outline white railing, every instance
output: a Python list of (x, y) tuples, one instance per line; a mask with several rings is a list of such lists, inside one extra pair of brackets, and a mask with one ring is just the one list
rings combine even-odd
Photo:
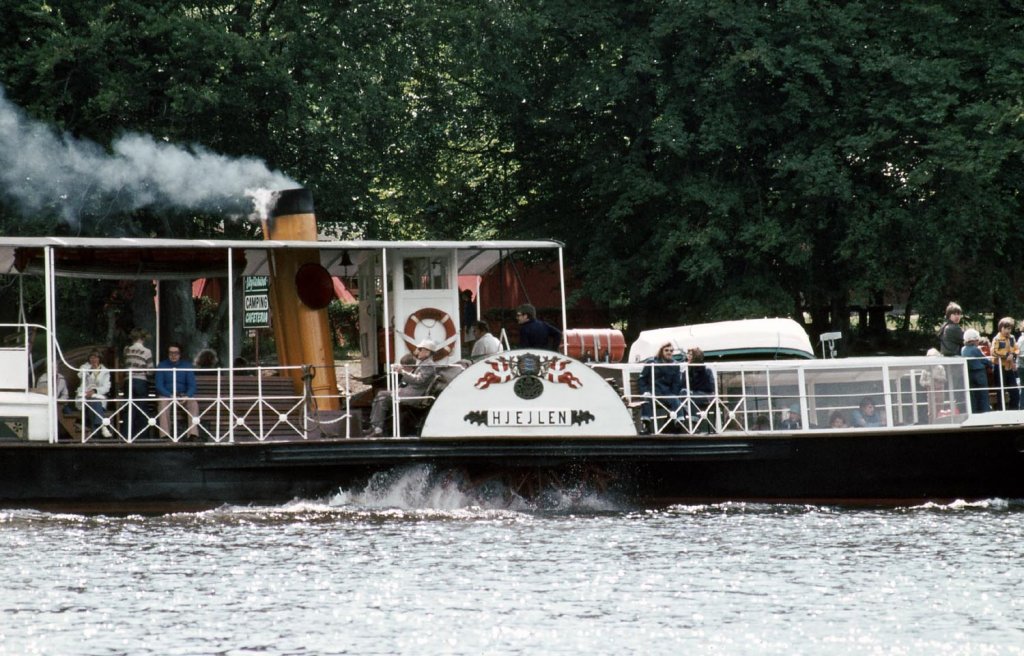
[[(408, 365), (392, 364), (388, 372), (388, 389), (392, 390), (390, 398), (390, 415), (389, 422), (392, 435), (417, 437), (419, 426), (411, 425), (407, 421), (403, 423), (403, 417), (407, 419), (422, 420), (423, 416), (417, 417), (410, 416), (416, 412), (425, 414), (436, 397), (439, 390), (444, 384), (446, 372), (457, 367), (460, 372), (463, 368), (457, 364), (431, 364), (435, 369), (434, 377), (428, 382), (422, 395), (402, 394), (398, 393), (402, 386), (402, 374), (403, 368), (410, 368), (417, 369), (423, 365), (419, 363)], [(413, 411), (402, 413), (403, 406)]]
[[(197, 391), (193, 400), (180, 397), (158, 399), (153, 381), (159, 368), (140, 369), (108, 368), (111, 386), (97, 418), (89, 403), (76, 398), (78, 389), (73, 380), (65, 380), (49, 360), (45, 360), (37, 381), (33, 378), (32, 347), (36, 335), (46, 335), (46, 327), (37, 324), (12, 323), (0, 325), (0, 332), (7, 337), (5, 346), (0, 346), (0, 391), (42, 395), (49, 407), (50, 440), (69, 437), (79, 443), (101, 438), (111, 438), (127, 443), (158, 440), (183, 441), (196, 432), (201, 441), (215, 443), (243, 440), (254, 441), (308, 439), (313, 435), (351, 438), (352, 414), (352, 382), (349, 367), (345, 366), (338, 395), (329, 398), (314, 395), (306, 377), (302, 385), (292, 385), (290, 375), (313, 374), (302, 367), (259, 367), (188, 369), (197, 376)], [(130, 375), (141, 373), (146, 375), (148, 392), (145, 397), (136, 398)], [(66, 371), (81, 372), (80, 368), (69, 362), (57, 346), (56, 357)], [(343, 401), (342, 412), (319, 411), (320, 407), (334, 407), (339, 395)], [(170, 369), (172, 377), (186, 369)], [(51, 376), (55, 384), (50, 390)]]
[(350, 437), (351, 401), (351, 377), (346, 365), (344, 377), (344, 412), (330, 418), (319, 417), (319, 404), (327, 405), (326, 400), (312, 395), (308, 385), (303, 385), (301, 392), (295, 392), (290, 373), (303, 372), (303, 367), (287, 367), (256, 367), (197, 369), (171, 368), (175, 390), (178, 372), (190, 371), (197, 375), (197, 392), (192, 399), (179, 396), (164, 398), (156, 396), (153, 386), (149, 385), (151, 392), (144, 397), (136, 398), (130, 380), (130, 374), (144, 372), (150, 381), (160, 369), (109, 369), (112, 379), (123, 378), (122, 390), (111, 390), (100, 424), (89, 428), (87, 404), (79, 404), (77, 399), (58, 400), (58, 411), (63, 416), (73, 415), (77, 419), (72, 437), (81, 443), (107, 436), (130, 444), (139, 441), (168, 440), (174, 442), (194, 440), (213, 443), (307, 439), (315, 429), (321, 430), (329, 424), (345, 423), (344, 437)]
[[(656, 368), (675, 367), (687, 378), (692, 365), (684, 363), (651, 363), (603, 366), (621, 370), (624, 402), (635, 411), (640, 431), (656, 434), (692, 434), (729, 432), (843, 430), (870, 427), (909, 431), (921, 426), (956, 425), (979, 413), (972, 407), (967, 358), (894, 357), (756, 362), (724, 362), (704, 365), (713, 372), (716, 386), (714, 395), (690, 395), (685, 388), (670, 394), (640, 393), (638, 388), (656, 389)], [(992, 409), (1017, 412), (1011, 392), (1020, 388), (1006, 385), (997, 370), (994, 385), (972, 390), (992, 399)], [(641, 386), (640, 375), (651, 378)]]

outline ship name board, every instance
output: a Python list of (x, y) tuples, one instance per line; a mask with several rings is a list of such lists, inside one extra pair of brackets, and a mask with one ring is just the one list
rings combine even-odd
[(571, 411), (567, 409), (539, 408), (531, 409), (493, 409), (487, 411), (487, 426), (494, 427), (568, 426), (571, 424)]

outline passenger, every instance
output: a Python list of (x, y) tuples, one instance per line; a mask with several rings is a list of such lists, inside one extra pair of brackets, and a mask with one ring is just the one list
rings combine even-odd
[(131, 331), (130, 336), (132, 343), (125, 347), (123, 353), (123, 360), (125, 365), (130, 371), (129, 379), (125, 381), (125, 395), (132, 401), (131, 416), (131, 429), (133, 437), (148, 427), (147, 405), (141, 405), (147, 401), (149, 394), (148, 371), (154, 367), (154, 362), (152, 352), (144, 343), (149, 337), (148, 331), (138, 328)]
[(419, 261), (419, 258), (413, 258), (409, 257), (404, 259), (403, 264), (403, 270), (404, 288), (408, 290), (415, 289), (429, 289), (429, 280), (422, 269), (422, 265)]
[(403, 355), (399, 362), (401, 368), (398, 374), (398, 385), (403, 387), (406, 385), (402, 371), (406, 368), (414, 366), (417, 362), (416, 357), (408, 353)]
[(233, 359), (232, 366), (235, 370), (235, 375), (254, 375), (258, 372), (255, 369), (251, 368), (249, 363), (245, 357), (238, 356)]
[(195, 362), (195, 368), (205, 369), (216, 368), (219, 363), (219, 359), (215, 351), (209, 348), (204, 348), (196, 355)]
[(939, 334), (940, 352), (945, 356), (956, 356), (960, 354), (963, 341), (963, 330), (960, 324), (963, 314), (961, 307), (954, 302), (950, 302), (947, 306), (945, 313), (946, 321), (940, 329)]
[[(69, 388), (66, 379), (63, 374), (58, 371), (55, 373), (56, 383), (56, 391), (55, 398), (59, 401), (65, 401), (69, 399)], [(64, 414), (68, 414), (68, 406), (64, 404)]]
[(781, 422), (780, 427), (783, 430), (799, 430), (801, 427), (801, 414), (799, 404), (794, 404), (789, 407), (786, 419)]
[(158, 419), (161, 430), (171, 436), (170, 423), (171, 415), (174, 411), (176, 401), (184, 406), (189, 416), (187, 431), (190, 439), (199, 440), (199, 427), (191, 419), (199, 416), (198, 403), (195, 399), (197, 384), (192, 362), (181, 357), (182, 349), (179, 343), (171, 343), (167, 351), (168, 358), (159, 363), (156, 374), (155, 383), (158, 398)]
[(852, 410), (851, 417), (851, 424), (855, 427), (866, 427), (871, 428), (885, 426), (884, 413), (877, 410), (875, 403), (870, 397), (866, 397), (861, 400), (858, 409)]
[(716, 393), (716, 387), (713, 372), (707, 368), (704, 362), (704, 354), (701, 348), (693, 347), (687, 350), (687, 365), (682, 377), (681, 393), (687, 395), (697, 410), (703, 411), (710, 406)]
[[(428, 338), (418, 344), (415, 351), (416, 364), (412, 366), (400, 366), (401, 373), (406, 386), (398, 388), (397, 393), (400, 399), (404, 397), (418, 397), (425, 396), (436, 376), (436, 368), (432, 359), (433, 354), (438, 348), (437, 344)], [(366, 433), (367, 436), (381, 436), (389, 407), (392, 401), (392, 392), (388, 390), (380, 390), (372, 402), (370, 419), (371, 427)]]
[(848, 424), (845, 417), (842, 412), (837, 410), (830, 415), (829, 424), (830, 428), (836, 429), (843, 428), (847, 428)]
[(1019, 397), (1018, 409), (1024, 410), (1024, 388), (1024, 376), (1021, 372), (1020, 361), (1021, 363), (1020, 352), (1020, 347), (1023, 340), (1024, 342), (1024, 321), (1020, 325), (1020, 330), (1014, 333), (1017, 340), (1018, 353), (1017, 356), (1017, 369), (1018, 387), (1020, 398)]
[[(984, 356), (991, 361), (992, 356), (991, 343), (987, 336), (981, 335), (978, 342), (978, 347)], [(989, 367), (986, 373), (987, 377), (987, 386), (990, 391), (996, 387), (996, 373), (994, 367)]]
[(969, 360), (967, 364), (970, 389), (971, 406), (972, 412), (979, 413), (990, 411), (988, 383), (988, 374), (992, 369), (992, 363), (984, 355), (978, 345), (981, 337), (976, 329), (969, 329), (964, 332), (965, 343), (960, 354)]
[[(944, 391), (946, 386), (947, 376), (945, 367), (941, 365), (937, 365), (923, 369), (920, 377), (920, 386), (927, 390), (928, 408), (928, 416), (930, 423), (939, 420), (939, 409), (942, 405)], [(927, 352), (928, 357), (942, 357), (941, 352), (935, 348), (930, 348)]]
[(1005, 317), (998, 322), (998, 331), (992, 338), (991, 354), (994, 364), (1000, 365), (998, 369), (1001, 374), (1002, 387), (1006, 393), (1006, 397), (999, 400), (1004, 404), (1000, 409), (1018, 410), (1020, 406), (1020, 392), (1018, 386), (1018, 365), (1019, 347), (1016, 340), (1011, 332), (1014, 328), (1016, 323), (1012, 317)]
[(494, 336), (490, 333), (488, 324), (483, 321), (475, 321), (472, 325), (472, 331), (474, 338), (474, 345), (471, 353), (471, 357), (473, 361), (498, 353), (502, 350), (501, 342)]
[(100, 432), (103, 437), (112, 437), (112, 433), (104, 421), (107, 397), (111, 386), (110, 372), (101, 362), (101, 355), (99, 351), (94, 350), (89, 353), (87, 364), (79, 371), (81, 383), (78, 390), (79, 409), (84, 404), (86, 408), (85, 415), (85, 423), (90, 432), (100, 427)]
[(463, 341), (472, 341), (474, 338), (472, 329), (477, 320), (477, 311), (472, 291), (468, 289), (464, 289), (460, 291), (460, 303), (459, 310), (460, 314), (461, 326), (463, 333)]
[(687, 374), (683, 381), (683, 389), (687, 389), (691, 395), (713, 397), (716, 392), (716, 386), (714, 376), (704, 363), (705, 360), (703, 350), (695, 346), (687, 350), (686, 358), (688, 363)]
[(561, 331), (548, 323), (536, 318), (536, 308), (529, 303), (518, 306), (516, 315), (519, 326), (519, 348), (533, 348), (551, 350), (556, 350), (562, 338)]
[(638, 392), (650, 398), (642, 405), (641, 414), (642, 419), (650, 419), (655, 416), (655, 408), (659, 409), (658, 416), (662, 417), (662, 411), (670, 414), (674, 418), (681, 404), (681, 400), (678, 395), (684, 384), (681, 370), (673, 358), (674, 349), (671, 343), (665, 343), (659, 348), (658, 355), (643, 361), (647, 364), (641, 372), (638, 381)]

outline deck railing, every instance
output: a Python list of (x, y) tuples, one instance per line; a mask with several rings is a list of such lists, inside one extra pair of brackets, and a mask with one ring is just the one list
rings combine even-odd
[[(172, 372), (190, 371), (196, 374), (197, 392), (191, 400), (181, 396), (163, 399), (156, 396), (151, 384), (149, 394), (142, 398), (135, 398), (130, 383), (115, 391), (113, 384), (98, 426), (90, 427), (89, 406), (74, 398), (58, 400), (58, 412), (65, 430), (76, 441), (87, 442), (102, 438), (112, 438), (128, 443), (140, 441), (198, 441), (212, 443), (228, 443), (242, 441), (295, 440), (308, 439), (311, 435), (329, 432), (335, 436), (348, 436), (351, 391), (348, 367), (344, 374), (344, 388), (340, 392), (345, 402), (344, 412), (328, 417), (318, 412), (319, 399), (312, 395), (309, 384), (296, 391), (291, 374), (304, 368), (276, 366), (202, 369), (172, 368)], [(131, 374), (143, 372), (151, 381), (159, 369), (109, 369), (112, 379), (128, 381)], [(330, 430), (326, 428), (329, 424), (340, 425), (345, 429)]]
[[(655, 390), (654, 369), (661, 367), (680, 367), (685, 377), (691, 365), (684, 363), (651, 363), (609, 366), (622, 372), (623, 400), (635, 411), (640, 430), (656, 434), (693, 434), (738, 431), (749, 433), (784, 430), (797, 432), (864, 428), (859, 416), (867, 413), (867, 401), (873, 405), (877, 419), (868, 418), (868, 427), (911, 430), (921, 426), (959, 425), (977, 413), (971, 406), (967, 358), (898, 357), (830, 360), (796, 360), (761, 362), (724, 362), (704, 365), (713, 372), (716, 385), (715, 394), (705, 395), (639, 393), (640, 375), (652, 376), (645, 387)], [(991, 410), (1019, 411), (1009, 406), (1010, 391), (997, 372), (993, 384), (983, 389), (991, 398)]]
[[(922, 426), (956, 426), (978, 415), (971, 401), (967, 358), (910, 357), (720, 362), (705, 365), (714, 375), (715, 393), (704, 395), (641, 395), (636, 387), (646, 364), (600, 364), (621, 374), (623, 401), (636, 412), (638, 426), (656, 434), (687, 434), (778, 431), (804, 432), (857, 429), (856, 416), (865, 400), (873, 401), (879, 421), (878, 428), (909, 431)], [(0, 350), (5, 356), (1, 387), (48, 405), (66, 434), (79, 443), (107, 437), (127, 443), (167, 440), (179, 442), (198, 432), (200, 440), (213, 443), (304, 439), (325, 434), (324, 427), (333, 424), (332, 437), (351, 437), (352, 417), (350, 375), (346, 366), (340, 393), (345, 405), (342, 413), (318, 413), (320, 402), (307, 383), (296, 389), (289, 374), (296, 367), (260, 367), (196, 369), (198, 386), (194, 413), (180, 397), (161, 405), (152, 391), (144, 398), (133, 398), (128, 369), (110, 369), (112, 384), (101, 423), (90, 429), (87, 419), (88, 406), (76, 402), (74, 386), (69, 397), (57, 398), (45, 388), (46, 374), (33, 381), (30, 363), (32, 334), (44, 327), (24, 324), (0, 324), (0, 328), (17, 337)], [(1010, 389), (996, 369), (992, 384), (984, 388), (994, 411), (1002, 412), (991, 421), (1024, 423), (1024, 411), (1012, 407)], [(678, 367), (688, 377), (690, 365), (683, 363), (651, 363), (651, 367)], [(156, 368), (144, 370), (151, 382)], [(841, 416), (843, 425), (833, 425), (832, 418)], [(437, 395), (432, 388), (422, 401)], [(167, 418), (166, 426), (161, 426), (161, 415)]]
[[(98, 422), (92, 422), (90, 405), (77, 398), (78, 385), (60, 375), (59, 370), (81, 372), (79, 363), (68, 362), (58, 345), (55, 353), (60, 369), (46, 359), (32, 365), (33, 346), (46, 331), (43, 325), (24, 323), (0, 323), (0, 393), (15, 394), (11, 403), (50, 408), (40, 416), (49, 415), (50, 440), (68, 439), (78, 442), (109, 439), (130, 443), (141, 441), (183, 441), (196, 432), (200, 441), (213, 443), (305, 439), (315, 436), (348, 437), (352, 435), (352, 378), (348, 365), (344, 366), (337, 395), (328, 400), (314, 395), (311, 388), (312, 369), (302, 367), (262, 366), (234, 368), (190, 369), (198, 378), (194, 412), (190, 410), (191, 402), (181, 397), (164, 400), (156, 397), (153, 381), (158, 368), (140, 369), (108, 368), (111, 385)], [(134, 398), (131, 375), (141, 373), (147, 377), (149, 393), (143, 398)], [(320, 411), (321, 407), (333, 406), (340, 395), (343, 405), (341, 412)], [(294, 385), (291, 375), (298, 371), (304, 384)], [(53, 390), (48, 387), (51, 377), (56, 383)], [(48, 433), (33, 431), (37, 439)]]

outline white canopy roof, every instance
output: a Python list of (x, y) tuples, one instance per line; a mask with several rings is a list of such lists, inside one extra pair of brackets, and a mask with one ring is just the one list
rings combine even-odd
[[(510, 252), (558, 249), (563, 244), (553, 240), (510, 241), (264, 241), (146, 238), (41, 237), (0, 237), (0, 274), (20, 273), (15, 265), (18, 249), (37, 252), (47, 246), (62, 250), (93, 251), (100, 255), (96, 258), (77, 258), (73, 264), (63, 268), (59, 262), (57, 275), (119, 278), (198, 278), (224, 274), (227, 249), (244, 254), (244, 274), (249, 275), (266, 273), (268, 251), (280, 249), (315, 249), (319, 251), (322, 265), (333, 275), (341, 275), (340, 264), (344, 252), (357, 264), (372, 253), (384, 250), (413, 250), (436, 251), (455, 249), (457, 253), (458, 273), (462, 275), (482, 275)], [(185, 256), (195, 254), (190, 266), (183, 266), (180, 257), (174, 266), (162, 267), (156, 261), (159, 252), (172, 253), (176, 251)], [(129, 268), (110, 254), (127, 253), (132, 251), (140, 253)], [(223, 265), (219, 264), (217, 252), (223, 253)]]
[(768, 359), (781, 356), (790, 357), (813, 358), (814, 354), (808, 334), (796, 321), (786, 318), (764, 318), (718, 322), (674, 327), (643, 331), (631, 346), (628, 355), (628, 362), (635, 363), (657, 355), (659, 347), (670, 342), (678, 351), (685, 352), (688, 348), (698, 347), (709, 357), (746, 356), (752, 359)]

